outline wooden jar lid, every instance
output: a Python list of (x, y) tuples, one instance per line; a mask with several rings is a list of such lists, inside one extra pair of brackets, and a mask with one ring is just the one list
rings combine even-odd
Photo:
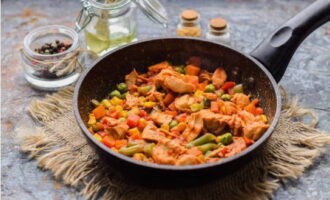
[(181, 12), (181, 18), (185, 20), (191, 21), (197, 19), (199, 17), (199, 13), (197, 11), (193, 10), (185, 10)]
[(227, 21), (225, 19), (221, 18), (213, 18), (212, 20), (211, 18), (209, 25), (210, 23), (211, 28), (218, 30), (222, 30), (226, 28), (227, 26)]

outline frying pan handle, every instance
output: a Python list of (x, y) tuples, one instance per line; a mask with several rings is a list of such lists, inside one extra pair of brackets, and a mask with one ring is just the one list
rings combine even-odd
[(300, 44), (310, 33), (323, 24), (330, 20), (330, 0), (317, 0), (281, 26), (267, 38), (262, 42), (251, 52), (251, 56), (255, 58), (265, 65), (272, 74), (277, 82), (279, 82), (283, 75), (293, 55), (297, 48)]

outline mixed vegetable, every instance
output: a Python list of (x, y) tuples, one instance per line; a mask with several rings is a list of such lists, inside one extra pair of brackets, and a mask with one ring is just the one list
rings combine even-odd
[(214, 162), (235, 155), (239, 153), (258, 140), (268, 127), (267, 118), (263, 113), (263, 109), (258, 106), (259, 100), (253, 99), (243, 91), (244, 85), (227, 80), (227, 75), (223, 68), (217, 68), (213, 73), (200, 69), (200, 59), (196, 57), (191, 57), (185, 66), (173, 66), (166, 61), (149, 67), (147, 73), (139, 74), (134, 70), (125, 76), (125, 82), (118, 84), (115, 89), (110, 92), (108, 97), (100, 101), (91, 100), (95, 107), (89, 115), (89, 130), (97, 140), (113, 150), (136, 160), (169, 165), (189, 165)]

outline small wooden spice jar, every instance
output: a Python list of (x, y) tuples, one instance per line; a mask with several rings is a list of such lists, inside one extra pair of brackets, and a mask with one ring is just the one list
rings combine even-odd
[(180, 22), (177, 27), (177, 35), (179, 36), (183, 36), (200, 37), (201, 35), (200, 16), (198, 12), (194, 10), (185, 10), (181, 12), (180, 18)]
[(228, 44), (230, 43), (230, 35), (228, 25), (226, 20), (222, 18), (213, 18), (215, 19), (211, 19), (208, 26), (208, 31), (206, 34), (206, 38), (210, 40), (212, 40), (216, 42)]

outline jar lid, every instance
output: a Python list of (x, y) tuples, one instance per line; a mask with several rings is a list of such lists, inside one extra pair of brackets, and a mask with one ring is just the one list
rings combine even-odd
[(181, 12), (181, 18), (188, 21), (192, 21), (198, 18), (199, 17), (199, 13), (197, 11), (193, 10), (185, 10)]
[(133, 0), (139, 7), (147, 17), (153, 21), (162, 25), (165, 27), (167, 26), (168, 20), (167, 13), (165, 7), (157, 0)]
[(211, 28), (218, 30), (222, 30), (226, 28), (227, 26), (227, 21), (225, 19), (221, 18), (214, 18), (212, 19), (211, 19), (209, 24)]

